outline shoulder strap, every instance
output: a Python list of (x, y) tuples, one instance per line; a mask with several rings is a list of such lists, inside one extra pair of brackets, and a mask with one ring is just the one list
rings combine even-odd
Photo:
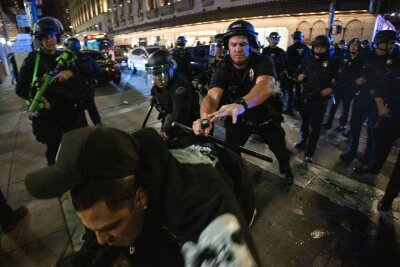
[(32, 99), (33, 97), (32, 93), (32, 89), (37, 78), (37, 74), (40, 60), (40, 53), (41, 52), (37, 51), (35, 53), (35, 62), (33, 74), (32, 80), (29, 92), (29, 99)]

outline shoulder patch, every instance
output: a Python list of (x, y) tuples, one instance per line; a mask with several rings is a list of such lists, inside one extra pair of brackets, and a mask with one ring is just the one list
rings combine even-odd
[(183, 94), (186, 90), (186, 88), (184, 87), (178, 87), (177, 89), (176, 87), (174, 94), (176, 95)]

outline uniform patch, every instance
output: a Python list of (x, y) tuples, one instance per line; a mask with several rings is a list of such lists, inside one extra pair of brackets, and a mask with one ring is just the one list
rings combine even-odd
[(251, 68), (249, 71), (249, 78), (251, 82), (253, 81), (254, 77), (254, 70)]
[(178, 95), (183, 93), (187, 90), (186, 89), (185, 87), (178, 87), (175, 91), (175, 95)]

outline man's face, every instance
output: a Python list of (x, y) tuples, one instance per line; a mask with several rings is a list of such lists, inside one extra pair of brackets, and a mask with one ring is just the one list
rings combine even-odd
[(55, 49), (57, 44), (57, 38), (55, 33), (50, 34), (41, 36), (40, 40), (42, 48), (43, 48), (46, 50), (50, 51)]
[(318, 55), (319, 54), (325, 54), (327, 51), (327, 47), (325, 46), (315, 46), (314, 49), (314, 53)]
[(159, 88), (163, 88), (167, 86), (169, 82), (169, 76), (167, 72), (168, 71), (164, 71), (158, 74), (155, 74), (153, 78), (154, 85), (155, 85)]
[(358, 52), (358, 48), (359, 46), (357, 42), (354, 42), (350, 44), (349, 48), (349, 52), (352, 53), (356, 53)]
[(132, 204), (127, 204), (115, 211), (110, 210), (105, 201), (99, 201), (90, 208), (82, 211), (78, 212), (78, 216), (86, 227), (95, 232), (97, 240), (100, 245), (105, 245), (126, 247), (133, 244), (143, 230), (144, 220), (144, 208), (136, 199)]
[(250, 54), (250, 47), (248, 37), (244, 35), (234, 35), (236, 36), (232, 36), (229, 40), (229, 50), (230, 56), (234, 65), (237, 67), (244, 67), (247, 62), (248, 58)]
[(382, 51), (383, 51), (388, 54), (392, 52), (395, 46), (395, 42), (392, 40), (387, 40), (389, 41), (385, 41), (377, 45), (377, 48)]
[(279, 43), (280, 39), (277, 37), (272, 37), (268, 38), (269, 45), (272, 47), (274, 47)]

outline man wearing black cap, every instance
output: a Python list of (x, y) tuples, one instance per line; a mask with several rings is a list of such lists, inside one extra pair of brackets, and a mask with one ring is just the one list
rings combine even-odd
[[(285, 175), (287, 182), (291, 184), (295, 181), (289, 162), (290, 155), (286, 146), (285, 133), (281, 125), (283, 118), (281, 114), (283, 107), (280, 97), (274, 90), (276, 73), (272, 59), (268, 56), (259, 55), (253, 52), (253, 48), (258, 46), (257, 35), (252, 24), (246, 21), (238, 20), (229, 25), (228, 29), (223, 38), (224, 46), (229, 49), (229, 56), (221, 68), (216, 71), (212, 77), (207, 96), (202, 100), (200, 111), (200, 119), (193, 122), (193, 129), (196, 135), (209, 135), (213, 127), (212, 123), (217, 120), (223, 120), (226, 131), (226, 142), (243, 146), (252, 134), (258, 134), (274, 153), (279, 162), (280, 173)], [(201, 129), (202, 123), (210, 121), (209, 126), (205, 129)]]
[[(117, 129), (88, 127), (72, 131), (64, 135), (60, 147), (56, 164), (29, 174), (25, 180), (27, 189), (34, 197), (41, 198), (59, 197), (70, 189), (73, 204), (84, 225), (93, 232), (86, 239), (82, 249), (91, 251), (108, 246), (124, 254), (134, 266), (184, 266), (184, 261), (199, 265), (217, 261), (222, 267), (225, 261), (233, 261), (238, 266), (258, 266), (259, 262), (244, 218), (231, 188), (231, 184), (220, 168), (219, 160), (195, 146), (168, 151), (165, 143), (155, 130), (149, 127), (131, 135)], [(204, 257), (205, 252), (212, 256)]]

